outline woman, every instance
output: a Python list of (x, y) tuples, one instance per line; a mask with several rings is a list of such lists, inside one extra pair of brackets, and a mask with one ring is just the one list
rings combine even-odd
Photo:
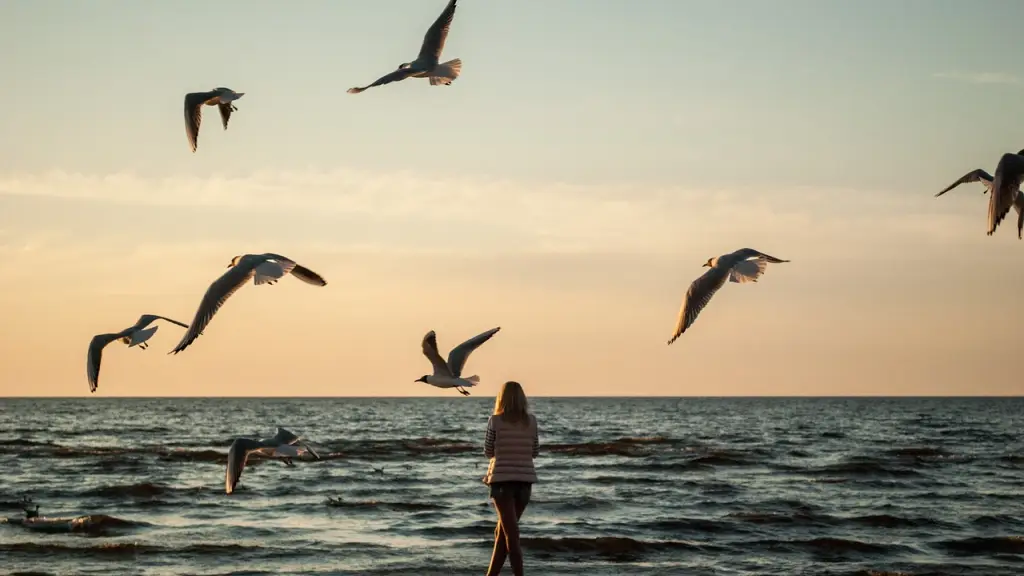
[(533, 485), (537, 480), (533, 460), (538, 455), (539, 445), (536, 419), (528, 410), (527, 400), (521, 385), (513, 380), (505, 383), (496, 399), (493, 414), (488, 421), (484, 449), (485, 455), (490, 459), (489, 468), (483, 482), (490, 486), (490, 493), (498, 518), (493, 552), (487, 576), (499, 575), (507, 556), (515, 576), (523, 576), (523, 561), (519, 538), (519, 520), (529, 502)]

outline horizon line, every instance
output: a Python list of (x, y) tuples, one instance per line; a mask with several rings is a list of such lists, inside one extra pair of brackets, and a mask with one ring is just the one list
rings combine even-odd
[[(708, 395), (645, 395), (641, 396), (623, 395), (568, 396), (552, 395), (528, 395), (534, 398), (559, 399), (735, 399), (1019, 399), (1024, 398), (1024, 394), (1006, 395), (993, 394), (991, 395), (726, 395), (722, 396)], [(346, 396), (340, 395), (324, 396), (310, 395), (308, 396), (102, 396), (98, 397), (86, 396), (0, 396), (0, 400), (68, 400), (91, 399), (168, 400), (201, 399), (263, 400), (342, 399), (379, 400), (408, 399), (429, 399), (444, 400), (455, 397), (435, 396)], [(480, 395), (468, 399), (483, 398), (490, 400), (491, 396)]]

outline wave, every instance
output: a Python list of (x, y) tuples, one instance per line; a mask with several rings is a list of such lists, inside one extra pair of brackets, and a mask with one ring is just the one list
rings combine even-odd
[(923, 447), (903, 447), (886, 450), (885, 454), (891, 456), (898, 457), (927, 459), (928, 458), (942, 458), (952, 456), (950, 452), (939, 448)]
[(814, 475), (842, 475), (854, 477), (863, 476), (876, 476), (903, 477), (920, 476), (921, 472), (907, 467), (895, 465), (879, 460), (868, 458), (852, 458), (847, 461), (815, 468), (802, 469), (802, 472)]
[(597, 537), (593, 538), (577, 537), (566, 537), (562, 538), (546, 537), (533, 538), (525, 537), (520, 540), (522, 547), (526, 550), (544, 555), (557, 554), (591, 554), (619, 561), (629, 561), (650, 553), (669, 552), (705, 552), (716, 548), (715, 546), (685, 541), (666, 540), (648, 541), (634, 539), (626, 537)]
[(602, 456), (606, 455), (627, 456), (645, 456), (651, 453), (651, 447), (673, 444), (677, 442), (664, 437), (623, 437), (612, 441), (556, 444), (543, 445), (542, 450), (553, 453), (582, 456)]
[(751, 544), (781, 552), (785, 551), (837, 557), (853, 555), (883, 555), (904, 549), (904, 546), (871, 543), (853, 539), (833, 537), (820, 537), (811, 539), (783, 540), (765, 540)]
[(165, 485), (154, 483), (143, 482), (138, 484), (122, 485), (102, 486), (85, 491), (82, 495), (86, 497), (113, 498), (129, 497), (140, 498), (151, 498), (166, 494), (171, 491), (171, 488)]
[(193, 494), (205, 489), (201, 487), (174, 487), (160, 483), (143, 482), (141, 483), (104, 485), (88, 489), (80, 494), (84, 497), (114, 499), (124, 499), (129, 498), (138, 499), (149, 502), (164, 502), (157, 497), (178, 494)]
[(963, 555), (984, 554), (1024, 554), (1024, 537), (1018, 536), (1004, 536), (1002, 537), (975, 537), (963, 539), (942, 541), (938, 544), (949, 552)]
[(346, 501), (339, 499), (328, 499), (325, 503), (328, 507), (335, 508), (366, 510), (384, 510), (412, 512), (442, 510), (448, 508), (446, 505), (424, 502), (393, 502), (370, 500), (372, 501)]
[(329, 549), (319, 546), (288, 547), (282, 546), (247, 545), (231, 543), (209, 543), (178, 546), (150, 544), (138, 542), (106, 542), (94, 545), (77, 545), (66, 542), (36, 542), (0, 543), (0, 557), (14, 557), (21, 556), (38, 557), (48, 561), (59, 562), (65, 559), (75, 562), (91, 557), (108, 561), (122, 561), (137, 562), (140, 557), (174, 557), (193, 562), (200, 558), (216, 559), (220, 561), (234, 558), (250, 562), (257, 560), (279, 560), (289, 558), (301, 558), (307, 561), (309, 557), (340, 550), (372, 550), (381, 546), (369, 543), (349, 543), (333, 546)]
[(32, 519), (8, 518), (5, 523), (12, 525), (18, 525), (24, 528), (35, 532), (52, 533), (82, 533), (96, 536), (120, 534), (149, 525), (148, 523), (131, 521), (107, 515), (99, 514), (65, 518), (57, 518), (41, 517)]

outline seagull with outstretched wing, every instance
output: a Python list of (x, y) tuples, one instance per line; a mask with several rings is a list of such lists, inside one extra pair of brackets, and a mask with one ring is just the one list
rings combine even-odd
[(95, 392), (98, 387), (98, 381), (103, 349), (110, 343), (119, 340), (130, 348), (138, 346), (141, 351), (148, 348), (148, 340), (157, 332), (158, 326), (146, 328), (156, 320), (163, 320), (178, 325), (187, 329), (188, 325), (178, 321), (158, 315), (143, 314), (134, 325), (119, 332), (95, 335), (90, 342), (87, 355), (87, 376), (91, 392)]
[(358, 94), (370, 88), (387, 84), (409, 78), (429, 78), (430, 85), (449, 85), (461, 74), (462, 62), (458, 58), (442, 63), (438, 63), (454, 16), (457, 0), (450, 0), (442, 13), (428, 30), (424, 37), (418, 57), (411, 62), (400, 64), (397, 69), (366, 86), (349, 88), (347, 92), (351, 94)]
[(728, 281), (736, 283), (756, 282), (765, 271), (768, 263), (779, 263), (790, 262), (760, 252), (750, 248), (744, 248), (731, 253), (708, 259), (703, 266), (711, 269), (693, 282), (684, 297), (673, 333), (667, 343), (671, 344), (677, 339), (690, 327), (718, 290)]
[(470, 354), (499, 331), (501, 327), (496, 327), (469, 339), (451, 350), (447, 362), (438, 354), (436, 335), (433, 329), (425, 335), (422, 341), (422, 351), (431, 363), (433, 367), (433, 374), (423, 376), (415, 382), (423, 382), (442, 389), (454, 388), (465, 396), (471, 395), (465, 388), (477, 385), (481, 379), (476, 375), (461, 377), (462, 371)]

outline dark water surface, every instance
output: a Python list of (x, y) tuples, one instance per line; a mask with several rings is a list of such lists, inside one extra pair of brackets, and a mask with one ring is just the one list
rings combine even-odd
[[(536, 399), (532, 402), (541, 427), (540, 481), (522, 523), (528, 574), (830, 575), (1024, 575), (1024, 399)], [(34, 531), (15, 523), (0, 524), (0, 572), (54, 574), (484, 574), (495, 522), (480, 478), (486, 466), (481, 447), (492, 398), (454, 396), (446, 399), (90, 399), (0, 400), (0, 516), (20, 518), (19, 497), (30, 494), (47, 517), (90, 517), (56, 525), (58, 533)], [(278, 424), (311, 439), (330, 454), (321, 462), (296, 461), (294, 469), (274, 461), (250, 461), (235, 495), (223, 493), (227, 447), (236, 435), (271, 436)], [(327, 496), (342, 498), (341, 506), (325, 505)]]

